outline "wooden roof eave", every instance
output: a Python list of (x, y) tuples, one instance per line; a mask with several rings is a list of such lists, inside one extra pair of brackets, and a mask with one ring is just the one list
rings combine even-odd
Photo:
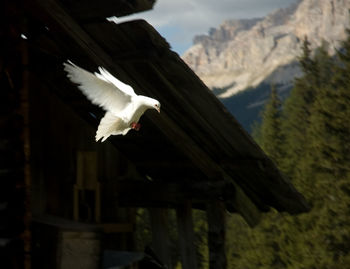
[[(157, 126), (160, 126), (159, 130), (170, 140), (210, 179), (216, 180), (218, 178), (226, 180), (234, 184), (235, 192), (233, 196), (235, 200), (233, 204), (236, 210), (243, 215), (248, 222), (252, 224), (256, 223), (259, 218), (260, 212), (256, 205), (251, 200), (246, 193), (249, 189), (243, 189), (234, 177), (234, 173), (220, 165), (220, 161), (214, 160), (212, 156), (181, 128), (171, 115), (164, 109), (161, 116), (153, 114), (144, 115)], [(41, 10), (35, 10), (39, 17), (45, 15), (45, 21), (50, 23), (52, 27), (56, 28), (59, 32), (63, 32), (71, 38), (84, 52), (93, 63), (106, 67), (112, 73), (116, 73), (127, 82), (135, 80), (109, 56), (91, 36), (92, 33), (87, 34), (68, 14), (63, 7), (53, 0), (35, 0)], [(228, 135), (243, 141), (238, 151), (243, 150), (247, 152), (251, 152), (253, 157), (262, 159), (266, 161), (268, 167), (273, 170), (275, 166), (254, 143), (248, 139), (244, 138), (244, 131), (241, 130), (238, 124), (231, 121), (232, 117), (222, 117), (212, 116), (212, 121), (216, 119), (224, 122), (219, 124), (224, 124), (227, 129), (225, 133), (218, 129), (217, 136), (222, 137), (229, 146), (237, 149), (237, 145), (231, 144), (233, 139), (227, 136)], [(274, 172), (271, 178), (278, 178), (278, 182), (284, 186), (289, 194), (287, 204), (282, 200), (281, 210), (293, 211), (294, 206), (298, 212), (306, 209), (306, 204), (301, 196), (297, 196), (297, 200), (294, 204), (289, 201), (294, 198), (294, 188), (288, 184)], [(201, 92), (200, 96), (204, 95), (205, 100), (214, 110), (221, 111), (221, 116), (228, 112), (223, 111), (222, 104), (206, 92)], [(136, 88), (141, 91), (143, 90), (141, 86), (136, 84)], [(189, 74), (198, 80), (198, 78), (193, 73)], [(178, 62), (184, 65), (180, 60), (172, 59)], [(186, 72), (191, 72), (187, 66)], [(147, 88), (144, 93), (149, 93)], [(243, 155), (247, 153), (241, 152)]]
[(134, 13), (146, 11), (152, 9), (156, 1), (157, 0), (127, 0), (129, 1), (121, 0), (61, 0), (60, 1), (67, 9), (72, 17), (79, 21), (91, 21), (106, 20), (107, 17), (111, 17), (113, 16), (120, 17), (133, 14)]
[[(37, 5), (41, 8), (33, 10), (38, 17), (44, 18), (45, 21), (50, 23), (50, 27), (53, 27), (60, 31), (65, 31), (88, 55), (92, 61), (99, 65), (104, 66), (109, 70), (117, 70), (120, 76), (128, 77), (118, 66), (114, 65), (110, 56), (103, 51), (89, 35), (85, 33), (59, 4), (53, 0), (36, 0)], [(222, 170), (188, 135), (175, 124), (171, 118), (167, 114), (163, 109), (161, 117), (152, 117), (151, 119), (156, 125), (160, 126), (166, 136), (173, 140), (182, 151), (186, 152), (187, 156), (204, 170), (206, 175), (211, 178), (222, 173), (225, 174)], [(236, 187), (236, 192), (233, 196), (236, 200), (235, 209), (244, 216), (248, 223), (252, 225), (256, 224), (260, 218), (260, 211), (241, 189), (237, 184)], [(224, 175), (225, 179), (234, 182), (228, 175)]]
[[(193, 137), (203, 150), (210, 153), (211, 161), (215, 160), (211, 154), (216, 151), (227, 155), (231, 165), (229, 169), (223, 169), (224, 173), (235, 179), (251, 197), (255, 196), (258, 204), (262, 201), (254, 193), (261, 193), (261, 196), (272, 196), (270, 205), (281, 211), (287, 211), (291, 213), (301, 213), (309, 209), (305, 200), (281, 174), (273, 163), (225, 109), (216, 97), (208, 90), (204, 91), (206, 87), (175, 53), (162, 53), (154, 59), (144, 59), (140, 57), (138, 61), (140, 66), (147, 65), (130, 83), (144, 94), (161, 98), (161, 93), (164, 97), (160, 101), (169, 112), (169, 118), (164, 122), (155, 123), (163, 129), (172, 128), (166, 124), (171, 119), (176, 119), (175, 125), (186, 125), (182, 128)], [(106, 25), (86, 26), (86, 30), (97, 40), (101, 41), (110, 54), (114, 56), (115, 62), (118, 62), (118, 52), (122, 47), (119, 42), (115, 43), (110, 43), (101, 36), (94, 36), (98, 29), (107, 29), (108, 36), (113, 36), (113, 28), (118, 28), (119, 37), (131, 32), (141, 33), (130, 38), (134, 42), (128, 43), (131, 51), (140, 44), (147, 44), (152, 49), (155, 43), (160, 47), (168, 47), (163, 39), (153, 28), (143, 21), (135, 21), (121, 25)], [(175, 87), (178, 77), (185, 78), (192, 77), (193, 81), (191, 90), (181, 89), (181, 85)], [(138, 72), (129, 64), (119, 63), (131, 74)], [(249, 178), (252, 169), (257, 172), (256, 179), (240, 181), (240, 178)], [(246, 158), (250, 159), (249, 168), (242, 167), (240, 160)], [(157, 84), (148, 85), (152, 77), (157, 77)], [(215, 161), (221, 166), (222, 160), (216, 157)], [(182, 117), (181, 107), (187, 108)], [(199, 88), (203, 89), (199, 93), (192, 92)], [(176, 69), (171, 67), (176, 63), (180, 68)], [(237, 162), (240, 168), (232, 170), (232, 165), (237, 167)], [(174, 77), (173, 85), (168, 79)], [(208, 136), (213, 138), (208, 145)], [(237, 156), (232, 156), (232, 152), (237, 152)], [(257, 180), (265, 184), (255, 184)], [(212, 107), (209, 112), (205, 107)], [(262, 187), (259, 191), (255, 185)], [(163, 61), (165, 66), (160, 66)], [(166, 137), (172, 137), (168, 133)], [(143, 34), (142, 30), (148, 32)], [(180, 76), (182, 71), (184, 75)]]

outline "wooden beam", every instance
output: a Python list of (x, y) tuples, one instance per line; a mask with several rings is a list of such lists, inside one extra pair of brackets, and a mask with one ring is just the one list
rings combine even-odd
[(129, 15), (135, 13), (152, 9), (155, 2), (155, 0), (134, 0), (130, 1), (120, 0), (101, 0), (97, 1), (93, 0), (61, 0), (71, 15), (75, 18), (79, 20), (96, 20), (104, 20), (108, 17), (115, 16), (119, 17)]
[(226, 213), (224, 204), (220, 201), (215, 201), (217, 202), (208, 203), (207, 208), (208, 230), (208, 235), (209, 257), (209, 269), (225, 269), (227, 266), (227, 262), (225, 250), (226, 232)]
[(135, 231), (135, 225), (131, 223), (102, 223), (96, 225), (102, 228), (104, 233), (131, 233)]
[(193, 169), (193, 164), (189, 161), (181, 160), (177, 161), (153, 160), (144, 160), (140, 161), (137, 161), (133, 163), (138, 167), (145, 168), (150, 168), (165, 169), (169, 171), (172, 171), (172, 169)]
[[(119, 206), (130, 207), (153, 207), (176, 208), (182, 204), (187, 198), (192, 197), (196, 202), (196, 207), (200, 204), (205, 205), (208, 200), (214, 200), (221, 196), (223, 192), (222, 185), (215, 186), (214, 184), (208, 184), (202, 183), (203, 187), (199, 188), (195, 186), (191, 187), (191, 182), (188, 187), (181, 183), (173, 183), (129, 180), (124, 180), (120, 181), (116, 181), (109, 187), (114, 189), (115, 199)], [(199, 207), (203, 209), (203, 206)]]
[(264, 164), (266, 160), (262, 159), (247, 159), (241, 158), (243, 159), (232, 159), (222, 160), (220, 161), (220, 165), (226, 169), (233, 170), (231, 171), (238, 170), (243, 170), (252, 169), (252, 167), (258, 167), (262, 170), (265, 168)]
[(170, 243), (170, 239), (168, 227), (169, 227), (168, 220), (168, 210), (160, 208), (150, 208), (149, 210), (151, 222), (152, 236), (152, 246), (157, 256), (162, 263), (168, 267), (166, 268), (171, 268), (171, 262)]
[[(113, 182), (109, 187), (114, 189), (115, 199), (119, 206), (130, 207), (153, 207), (157, 208), (161, 207), (166, 208), (176, 208), (184, 203), (188, 199), (192, 199), (194, 208), (205, 209), (205, 205), (210, 201), (214, 201), (219, 199), (223, 199), (227, 205), (227, 209), (231, 212), (239, 212), (237, 207), (243, 202), (239, 199), (244, 195), (239, 195), (240, 190), (236, 190), (233, 184), (225, 181), (209, 181), (193, 182), (189, 179), (185, 183), (181, 180), (177, 181), (180, 183), (168, 183), (164, 181), (157, 182), (134, 180), (122, 180)], [(257, 221), (260, 217), (260, 212), (256, 212), (254, 207), (251, 209), (247, 207), (244, 216), (248, 224), (252, 226), (256, 225)]]
[(109, 187), (114, 189), (115, 199), (119, 206), (148, 207), (176, 207), (179, 203), (185, 199), (185, 195), (179, 185), (174, 183), (167, 183), (142, 181), (130, 180), (123, 180), (121, 181), (116, 181), (112, 183)]
[(194, 233), (193, 229), (192, 210), (192, 204), (190, 200), (188, 200), (181, 206), (176, 209), (177, 216), (178, 234), (181, 259), (182, 263), (182, 269), (197, 269), (197, 264), (196, 251), (194, 243)]
[[(107, 66), (112, 62), (112, 58), (84, 31), (68, 13), (61, 4), (54, 0), (34, 0), (33, 2), (29, 1), (27, 8), (37, 17), (42, 19), (48, 27), (52, 28), (57, 32), (69, 36), (94, 63), (103, 66)], [(123, 73), (122, 69), (120, 72)]]

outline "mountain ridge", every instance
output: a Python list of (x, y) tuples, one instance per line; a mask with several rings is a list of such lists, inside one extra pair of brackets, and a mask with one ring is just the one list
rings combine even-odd
[(333, 54), (347, 34), (345, 30), (349, 25), (349, 18), (350, 0), (300, 0), (289, 7), (277, 10), (262, 18), (238, 20), (228, 20), (216, 28), (211, 28), (208, 34), (195, 37), (193, 46), (185, 52), (182, 58), (190, 66), (210, 89), (226, 89), (218, 94), (221, 99), (229, 98), (239, 92), (248, 88), (256, 87), (262, 83), (273, 83), (278, 84), (282, 87), (292, 83), (293, 79), (300, 74), (300, 70), (292, 64), (301, 53), (301, 43), (306, 35), (311, 43), (311, 48), (315, 48), (321, 45), (323, 39), (329, 44), (330, 53)]

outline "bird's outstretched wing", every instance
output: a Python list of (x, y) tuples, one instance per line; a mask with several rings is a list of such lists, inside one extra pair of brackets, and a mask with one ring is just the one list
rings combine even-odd
[[(91, 102), (102, 107), (107, 111), (109, 111), (116, 115), (123, 117), (123, 112), (131, 103), (132, 96), (135, 95), (133, 89), (129, 86), (121, 82), (115, 78), (109, 73), (105, 69), (100, 68), (100, 72), (103, 72), (97, 76), (77, 66), (71, 62), (66, 62), (68, 63), (64, 63), (64, 69), (68, 74), (69, 79), (73, 82), (78, 84), (78, 87)], [(126, 86), (130, 87), (129, 91), (125, 91)], [(118, 81), (120, 83), (114, 83)]]
[(94, 74), (99, 78), (113, 84), (117, 87), (122, 91), (129, 95), (134, 96), (136, 95), (132, 87), (131, 86), (124, 83), (116, 78), (112, 75), (105, 69), (103, 67), (99, 67), (98, 69), (100, 73), (95, 72)]

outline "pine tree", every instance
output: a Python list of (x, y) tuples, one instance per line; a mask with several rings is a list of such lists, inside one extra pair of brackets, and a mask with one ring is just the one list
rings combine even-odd
[(316, 55), (319, 67), (320, 79), (321, 84), (311, 112), (310, 123), (307, 134), (308, 148), (304, 160), (302, 170), (306, 180), (307, 191), (315, 209), (307, 216), (306, 221), (315, 225), (311, 229), (323, 235), (317, 241), (322, 247), (316, 245), (317, 250), (325, 252), (319, 263), (325, 267), (342, 268), (341, 263), (345, 259), (350, 259), (350, 246), (349, 242), (350, 226), (350, 220), (348, 212), (350, 205), (350, 197), (348, 192), (350, 185), (350, 178), (349, 174), (350, 162), (349, 152), (350, 148), (350, 82), (349, 78), (350, 66), (350, 36), (344, 45), (338, 61), (326, 56), (325, 48), (320, 48), (318, 55)]
[[(305, 195), (311, 199), (313, 194), (317, 192), (317, 188), (313, 188), (317, 180), (314, 174), (321, 169), (320, 165), (325, 160), (322, 152), (324, 152), (328, 146), (328, 141), (329, 136), (327, 133), (328, 127), (328, 123), (332, 121), (335, 114), (331, 107), (334, 103), (334, 93), (332, 83), (334, 61), (328, 54), (328, 47), (327, 43), (323, 42), (322, 46), (316, 50), (313, 58), (314, 66), (314, 71), (313, 102), (308, 104), (307, 125), (304, 126), (304, 143), (296, 168), (298, 172), (294, 175), (299, 186), (303, 190)], [(328, 106), (329, 111), (325, 110), (325, 106)]]
[(260, 132), (261, 146), (264, 151), (277, 163), (279, 162), (282, 156), (282, 148), (283, 138), (281, 132), (281, 102), (278, 96), (276, 89), (274, 85), (271, 85), (271, 91), (270, 98), (263, 111), (262, 116), (262, 123)]
[(284, 105), (283, 116), (283, 136), (285, 137), (284, 152), (284, 158), (281, 162), (280, 168), (296, 182), (296, 179), (301, 176), (298, 167), (300, 161), (300, 157), (303, 156), (306, 142), (305, 138), (307, 129), (309, 125), (309, 119), (311, 114), (310, 110), (313, 104), (317, 92), (318, 80), (318, 70), (317, 65), (311, 56), (310, 44), (306, 36), (302, 48), (303, 53), (299, 60), (300, 65), (303, 75), (299, 78), (295, 79), (295, 83), (289, 98), (286, 101)]
[[(230, 237), (231, 245), (229, 251), (231, 255), (230, 266), (237, 268), (280, 268), (297, 269), (301, 268), (310, 269), (318, 268), (323, 269), (330, 268), (335, 269), (348, 268), (350, 261), (350, 76), (350, 30), (347, 38), (336, 58), (329, 56), (326, 42), (312, 55), (306, 38), (303, 45), (303, 55), (299, 59), (303, 75), (295, 81), (295, 85), (291, 94), (284, 106), (282, 118), (277, 116), (280, 112), (280, 106), (271, 93), (271, 98), (264, 111), (262, 124), (259, 130), (260, 144), (267, 153), (278, 161), (278, 165), (291, 177), (298, 190), (305, 195), (313, 207), (311, 212), (297, 216), (284, 215), (273, 211), (266, 215), (261, 223), (253, 230), (246, 228), (240, 219), (232, 217), (233, 233), (239, 233)], [(282, 121), (281, 127), (277, 128), (277, 121)], [(280, 138), (282, 143), (276, 143)]]

